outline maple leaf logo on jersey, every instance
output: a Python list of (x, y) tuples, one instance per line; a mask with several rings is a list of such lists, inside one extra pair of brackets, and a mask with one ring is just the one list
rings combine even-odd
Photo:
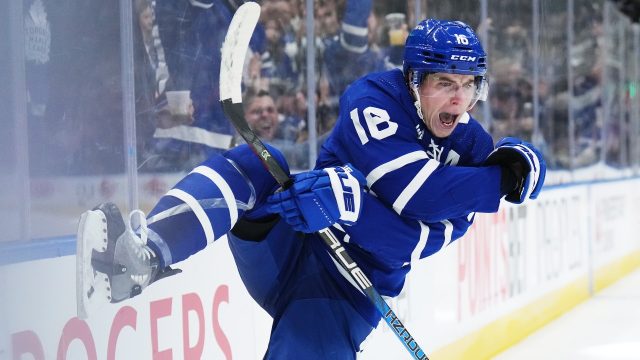
[(439, 162), (442, 155), (442, 153), (444, 149), (437, 144), (435, 143), (433, 139), (431, 139), (430, 144), (427, 146), (431, 149), (427, 151), (427, 156), (430, 158)]

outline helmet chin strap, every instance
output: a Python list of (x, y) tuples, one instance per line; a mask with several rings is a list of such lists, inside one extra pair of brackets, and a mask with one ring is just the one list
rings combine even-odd
[(421, 109), (421, 102), (417, 87), (412, 85), (410, 87), (415, 99), (414, 104), (415, 107), (418, 115), (420, 119), (424, 121), (424, 117), (422, 112)]

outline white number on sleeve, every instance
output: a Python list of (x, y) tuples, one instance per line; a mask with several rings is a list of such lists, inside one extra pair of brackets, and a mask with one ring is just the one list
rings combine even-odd
[[(389, 114), (386, 110), (375, 107), (368, 107), (363, 110), (364, 118), (366, 122), (367, 128), (370, 134), (374, 139), (381, 140), (396, 133), (398, 126), (398, 124), (390, 120)], [(363, 145), (367, 143), (369, 139), (361, 123), (357, 107), (350, 112), (350, 116), (360, 140)]]

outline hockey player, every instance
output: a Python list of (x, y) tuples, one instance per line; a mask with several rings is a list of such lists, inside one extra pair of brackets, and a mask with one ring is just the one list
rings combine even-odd
[[(266, 359), (354, 359), (361, 343), (381, 319), (375, 308), (335, 265), (315, 231), (331, 225), (347, 250), (383, 296), (397, 296), (414, 261), (429, 256), (463, 235), (473, 220), (475, 212), (496, 212), (501, 198), (517, 204), (537, 197), (544, 181), (546, 167), (542, 156), (532, 145), (513, 138), (502, 139), (494, 148), (490, 135), (467, 113), (487, 92), (485, 53), (474, 32), (465, 23), (427, 19), (412, 30), (405, 45), (404, 68), (371, 74), (353, 83), (341, 98), (340, 115), (334, 131), (323, 146), (315, 170), (293, 175), (294, 185), (283, 192), (247, 146), (241, 146), (205, 160), (162, 198), (146, 218), (137, 210), (131, 214), (132, 227), (126, 227), (117, 207), (106, 203), (82, 215), (78, 235), (87, 284), (81, 293), (80, 314), (95, 301), (119, 302), (133, 296), (153, 282), (176, 272), (169, 265), (184, 260), (226, 233), (242, 280), (253, 298), (274, 318)], [(277, 150), (270, 148), (286, 170), (286, 161)]]

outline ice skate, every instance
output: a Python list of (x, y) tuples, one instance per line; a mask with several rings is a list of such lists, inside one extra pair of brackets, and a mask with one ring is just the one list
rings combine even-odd
[[(137, 295), (152, 282), (157, 279), (159, 262), (157, 257), (151, 249), (146, 245), (147, 233), (147, 226), (144, 214), (139, 210), (133, 211), (130, 215), (130, 223), (126, 225), (118, 208), (113, 203), (103, 203), (95, 208), (82, 214), (80, 219), (77, 236), (76, 277), (77, 310), (79, 318), (86, 318), (105, 303), (116, 303)], [(136, 229), (137, 233), (132, 228)]]

